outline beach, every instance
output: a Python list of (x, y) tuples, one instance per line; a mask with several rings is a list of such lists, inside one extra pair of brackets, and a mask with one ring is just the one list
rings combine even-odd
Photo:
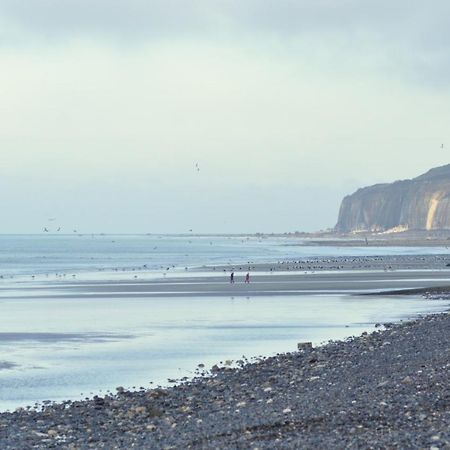
[[(160, 271), (150, 272), (139, 268), (116, 275), (110, 279), (96, 279), (60, 278), (56, 280), (43, 280), (23, 283), (19, 288), (15, 285), (1, 289), (4, 298), (10, 298), (7, 292), (12, 291), (11, 298), (19, 299), (40, 298), (118, 298), (129, 296), (134, 298), (145, 297), (255, 296), (264, 295), (277, 296), (315, 294), (349, 294), (408, 289), (437, 287), (450, 284), (450, 255), (443, 254), (431, 255), (393, 255), (338, 257), (320, 257), (278, 261), (269, 263), (257, 262), (196, 267), (174, 270), (168, 267)], [(250, 273), (250, 283), (244, 283), (246, 273)], [(234, 283), (230, 283), (230, 273), (234, 274)]]
[(171, 388), (131, 392), (119, 387), (117, 393), (84, 401), (67, 402), (43, 406), (41, 411), (23, 409), (0, 415), (0, 446), (5, 449), (28, 448), (152, 448), (156, 449), (181, 448), (245, 448), (260, 449), (283, 448), (418, 448), (441, 449), (450, 447), (449, 377), (450, 373), (450, 318), (448, 313), (426, 317), (397, 325), (388, 325), (384, 330), (315, 348), (304, 346), (301, 351), (265, 358), (257, 362), (238, 361), (242, 367), (233, 369), (223, 365), (213, 367), (209, 374), (199, 365), (199, 377)]
[[(202, 277), (179, 278), (175, 276), (164, 280), (140, 281), (131, 282), (127, 280), (110, 283), (100, 283), (83, 282), (57, 287), (59, 297), (67, 298), (81, 296), (90, 298), (105, 297), (114, 297), (119, 298), (126, 295), (136, 297), (154, 296), (183, 297), (214, 296), (253, 296), (266, 295), (275, 296), (317, 294), (344, 294), (363, 293), (386, 290), (441, 286), (450, 283), (449, 271), (403, 271), (399, 270), (395, 272), (372, 272), (360, 273), (356, 272), (330, 273), (287, 273), (273, 275), (263, 274), (252, 274), (250, 284), (244, 283), (244, 275), (235, 275), (235, 283), (229, 283), (227, 275)], [(46, 286), (46, 296), (52, 297), (52, 287)]]
[(2, 218), (0, 225), (0, 450), (58, 450), (311, 449), (450, 450), (450, 145), (449, 2), (276, 1), (141, 0), (39, 1), (0, 1), (1, 95), (0, 115)]
[[(363, 442), (373, 442), (372, 448), (411, 446), (417, 437), (440, 448), (447, 441), (441, 419), (428, 412), (436, 401), (431, 382), (424, 384), (425, 403), (411, 390), (421, 366), (428, 367), (427, 375), (447, 371), (446, 328), (448, 322), (450, 258), (442, 248), (343, 249), (338, 257), (335, 248), (290, 247), (284, 239), (267, 242), (223, 239), (215, 242), (183, 238), (180, 251), (180, 238), (166, 242), (158, 237), (158, 252), (142, 254), (143, 237), (81, 242), (84, 265), (80, 271), (77, 256), (64, 260), (65, 270), (39, 272), (40, 266), (31, 266), (26, 253), (19, 265), (28, 272), (12, 274), (0, 280), (0, 309), (6, 320), (0, 334), (0, 444), (3, 448), (232, 448), (364, 447)], [(422, 407), (407, 411), (429, 428), (410, 435), (407, 419), (393, 417), (418, 402)], [(49, 269), (61, 262), (60, 252), (43, 262)], [(185, 265), (187, 248), (192, 253), (195, 244), (198, 254), (188, 257), (199, 264)], [(298, 343), (309, 342), (314, 347), (296, 351)], [(228, 260), (237, 247), (241, 253), (234, 263)], [(151, 259), (168, 261), (163, 265), (149, 267)], [(67, 242), (52, 244), (63, 251)], [(402, 321), (413, 320), (411, 325), (393, 325)], [(407, 348), (407, 339), (420, 346)], [(130, 248), (138, 249), (138, 258), (130, 253)], [(85, 255), (88, 246), (98, 246)]]

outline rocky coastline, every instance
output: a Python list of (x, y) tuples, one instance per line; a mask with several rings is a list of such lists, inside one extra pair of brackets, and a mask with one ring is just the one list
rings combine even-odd
[(378, 184), (362, 188), (344, 198), (341, 204), (338, 220), (335, 228), (336, 232), (386, 232), (384, 231), (399, 232), (410, 230), (448, 230), (450, 226), (450, 164), (432, 169), (426, 173), (412, 179), (396, 181), (392, 183)]
[(116, 394), (82, 401), (69, 401), (58, 404), (48, 403), (40, 408), (28, 408), (0, 414), (0, 448), (5, 449), (81, 449), (94, 448), (123, 449), (240, 448), (244, 449), (305, 448), (424, 448), (432, 450), (450, 448), (450, 314), (443, 313), (393, 325), (389, 323), (372, 333), (314, 348), (302, 345), (300, 351), (252, 361), (242, 360), (237, 362), (238, 367), (232, 368), (225, 364), (215, 366), (208, 372), (200, 363), (196, 379), (183, 381), (172, 388), (131, 391), (118, 387)]

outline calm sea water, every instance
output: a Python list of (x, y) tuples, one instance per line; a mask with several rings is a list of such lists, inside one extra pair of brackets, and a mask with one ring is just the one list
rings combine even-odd
[(178, 268), (225, 263), (239, 264), (249, 261), (275, 261), (292, 258), (324, 256), (407, 254), (439, 254), (448, 252), (445, 248), (399, 247), (368, 248), (322, 247), (302, 246), (300, 240), (286, 238), (220, 237), (134, 235), (47, 235), (0, 235), (0, 276), (7, 277), (61, 273), (85, 273), (123, 269), (141, 268), (145, 265), (148, 270), (157, 270), (164, 267), (173, 267)]
[(235, 299), (220, 297), (186, 298), (142, 298), (62, 299), (58, 298), (16, 299), (2, 295), (1, 286), (16, 284), (18, 290), (23, 289), (32, 275), (44, 277), (64, 272), (75, 273), (91, 278), (107, 278), (119, 270), (137, 268), (156, 271), (165, 266), (179, 268), (232, 262), (271, 261), (320, 255), (406, 254), (443, 253), (443, 249), (421, 248), (342, 248), (289, 246), (292, 240), (222, 237), (107, 236), (0, 236), (0, 345), (0, 411), (43, 401), (83, 398), (119, 386), (136, 387), (167, 383), (167, 379), (193, 375), (198, 362), (211, 366), (219, 361), (295, 350), (297, 342), (309, 340), (317, 344), (332, 339), (338, 339), (372, 329), (375, 323), (395, 320), (426, 312), (444, 310), (449, 302), (431, 302), (418, 298), (378, 298), (335, 296), (264, 297)]

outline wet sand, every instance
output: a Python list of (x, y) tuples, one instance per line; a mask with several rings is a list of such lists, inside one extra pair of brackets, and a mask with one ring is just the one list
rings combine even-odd
[(410, 230), (401, 232), (372, 232), (344, 233), (326, 232), (271, 235), (267, 236), (290, 237), (294, 243), (296, 239), (302, 241), (299, 245), (322, 246), (353, 247), (448, 247), (450, 244), (450, 230)]
[[(153, 297), (236, 296), (330, 294), (352, 294), (404, 290), (450, 286), (450, 270), (418, 270), (370, 271), (362, 271), (298, 272), (252, 273), (250, 284), (244, 283), (244, 273), (236, 273), (234, 284), (229, 283), (229, 272), (199, 276), (180, 277), (174, 276), (151, 280), (128, 279), (109, 281), (87, 281), (51, 283), (24, 288), (11, 294), (11, 298), (84, 298)], [(8, 290), (2, 289), (2, 298), (8, 298)]]

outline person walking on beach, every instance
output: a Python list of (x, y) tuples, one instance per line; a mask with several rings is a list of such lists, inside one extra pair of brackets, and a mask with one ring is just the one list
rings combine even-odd
[(245, 277), (245, 283), (248, 283), (246, 284), (250, 283), (250, 275), (248, 271)]
[(231, 272), (230, 277), (230, 283), (233, 284), (234, 282), (234, 272)]

